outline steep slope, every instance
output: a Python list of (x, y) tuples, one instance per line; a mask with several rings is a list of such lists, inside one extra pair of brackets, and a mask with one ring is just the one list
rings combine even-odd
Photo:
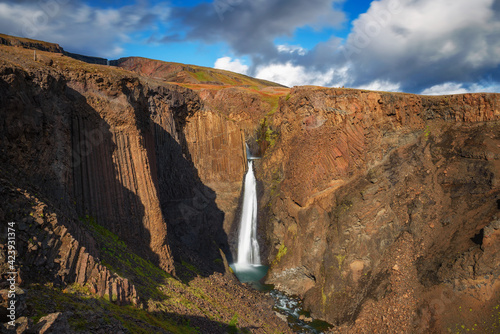
[(140, 74), (145, 76), (163, 80), (169, 82), (173, 82), (185, 84), (198, 84), (228, 86), (237, 86), (252, 87), (260, 89), (270, 87), (284, 88), (285, 86), (269, 81), (254, 78), (244, 75), (228, 71), (200, 66), (154, 60), (140, 57), (126, 57), (111, 62), (111, 64)]
[(302, 296), (314, 315), (338, 325), (337, 332), (366, 333), (375, 329), (389, 333), (419, 333), (476, 330), (493, 333), (499, 324), (496, 308), (500, 300), (499, 241), (500, 177), (500, 94), (473, 94), (433, 97), (342, 89), (328, 89), (316, 87), (293, 88), (288, 96), (280, 100), (280, 108), (274, 116), (271, 128), (280, 135), (275, 145), (267, 150), (257, 169), (264, 184), (264, 193), (261, 203), (268, 248), (268, 260), (271, 266), (267, 281), (284, 290)]
[[(84, 63), (59, 53), (37, 51), (35, 60), (31, 50), (1, 45), (0, 51), (0, 174), (3, 189), (9, 190), (2, 198), (1, 219), (19, 224), (19, 283), (27, 295), (27, 308), (19, 309), (18, 316), (29, 316), (36, 321), (48, 313), (66, 311), (61, 316), (53, 314), (39, 323), (54, 321), (79, 332), (93, 322), (78, 323), (77, 319), (97, 317), (94, 329), (136, 332), (137, 323), (141, 323), (144, 331), (169, 332), (205, 332), (223, 333), (247, 327), (255, 327), (256, 332), (287, 331), (286, 324), (276, 318), (266, 297), (236, 284), (228, 273), (222, 250), (230, 256), (224, 222), (236, 209), (245, 168), (244, 135), (236, 124), (223, 115), (204, 106), (199, 94), (187, 88), (144, 77), (117, 68)], [(138, 309), (117, 309), (113, 303), (134, 303), (147, 310), (148, 314)], [(39, 294), (52, 297), (47, 301), (36, 299)], [(115, 316), (110, 328), (105, 320)], [(6, 236), (7, 226), (2, 225), (2, 233)], [(8, 268), (2, 266), (2, 275), (6, 275)], [(106, 297), (109, 301), (95, 298)]]
[[(205, 107), (217, 112), (237, 123), (240, 128), (244, 130), (247, 137), (252, 139), (247, 142), (254, 142), (256, 128), (261, 120), (267, 115), (273, 113), (277, 110), (279, 97), (288, 95), (289, 89), (281, 85), (264, 80), (257, 79), (228, 71), (191, 65), (180, 64), (136, 57), (129, 57), (110, 62), (122, 68), (135, 72), (141, 75), (176, 84), (198, 91)], [(252, 149), (257, 150), (257, 146)]]

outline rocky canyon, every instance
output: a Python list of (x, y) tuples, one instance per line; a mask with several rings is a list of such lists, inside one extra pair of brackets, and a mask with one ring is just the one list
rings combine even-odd
[[(274, 311), (270, 295), (239, 283), (229, 266), (236, 255), (243, 180), (247, 167), (247, 149), (261, 158), (254, 161), (259, 202), (259, 239), (262, 262), (270, 267), (264, 282), (283, 292), (300, 297), (312, 317), (330, 322), (329, 333), (499, 333), (500, 323), (500, 94), (488, 93), (435, 96), (307, 86), (288, 88), (274, 83), (216, 69), (133, 57), (110, 61), (70, 54), (55, 44), (0, 35), (0, 216), (2, 223), (0, 242), (0, 313), (5, 333), (293, 333), (283, 316)], [(9, 282), (8, 223), (14, 223), (17, 315), (15, 329), (7, 325)]]

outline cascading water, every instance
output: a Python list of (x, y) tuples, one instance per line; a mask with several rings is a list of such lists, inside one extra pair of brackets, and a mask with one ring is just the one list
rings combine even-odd
[(237, 261), (231, 265), (238, 279), (243, 283), (248, 283), (259, 289), (264, 289), (263, 285), (258, 282), (263, 278), (267, 272), (268, 267), (261, 264), (257, 234), (258, 201), (257, 200), (256, 179), (254, 173), (254, 160), (259, 158), (252, 157), (249, 153), (249, 149), (247, 145), (247, 150), (248, 170), (245, 177), (244, 184), (243, 203), (238, 240)]
[(241, 266), (246, 265), (259, 265), (261, 264), (259, 252), (259, 247), (257, 237), (257, 202), (256, 181), (253, 169), (253, 162), (252, 158), (248, 158), (248, 170), (245, 179), (244, 195), (242, 212), (238, 242), (238, 251), (237, 264)]
[[(247, 147), (248, 170), (245, 177), (244, 184), (243, 203), (238, 240), (238, 254), (236, 263), (230, 265), (240, 282), (250, 284), (255, 288), (263, 291), (272, 289), (272, 286), (260, 284), (260, 280), (267, 274), (268, 266), (261, 265), (257, 235), (257, 227), (258, 207), (256, 185), (256, 179), (254, 173), (254, 160), (259, 158), (251, 157), (248, 146)], [(275, 311), (279, 312), (287, 317), (290, 327), (297, 333), (310, 333), (314, 334), (323, 333), (323, 329), (327, 329), (332, 326), (324, 322), (312, 319), (308, 322), (299, 318), (303, 314), (309, 316), (309, 314), (302, 309), (302, 303), (298, 298), (290, 297), (276, 290), (273, 290), (269, 292), (275, 301)]]

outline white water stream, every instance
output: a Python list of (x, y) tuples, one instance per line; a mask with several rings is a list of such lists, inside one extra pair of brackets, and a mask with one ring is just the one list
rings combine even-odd
[(259, 252), (259, 246), (257, 238), (257, 202), (256, 181), (253, 169), (253, 162), (250, 157), (248, 160), (248, 170), (245, 179), (243, 204), (238, 243), (238, 250), (237, 265), (241, 266), (256, 265), (260, 265), (261, 263)]
[[(238, 238), (237, 261), (231, 265), (231, 266), (239, 280), (243, 283), (249, 283), (255, 288), (262, 291), (269, 291), (270, 286), (263, 285), (260, 281), (267, 273), (268, 266), (262, 265), (261, 262), (257, 237), (258, 209), (256, 182), (253, 166), (254, 159), (258, 159), (250, 155), (248, 145), (247, 150), (248, 170), (246, 174), (244, 182), (243, 205)], [(269, 292), (275, 301), (275, 311), (279, 312), (287, 317), (290, 327), (297, 333), (310, 333), (314, 334), (323, 333), (323, 328), (328, 329), (332, 325), (316, 320), (311, 323), (307, 323), (299, 319), (301, 314), (309, 314), (304, 312), (302, 308), (302, 302), (297, 298), (289, 297), (276, 290)]]

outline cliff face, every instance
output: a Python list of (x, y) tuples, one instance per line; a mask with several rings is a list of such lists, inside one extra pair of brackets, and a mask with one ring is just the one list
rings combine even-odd
[[(134, 285), (127, 279), (121, 277), (104, 266), (99, 259), (100, 253), (91, 234), (81, 226), (82, 222), (70, 214), (68, 215), (43, 202), (34, 194), (29, 191), (14, 187), (8, 179), (0, 178), (0, 198), (3, 204), (0, 210), (0, 218), (5, 222), (14, 222), (10, 226), (15, 233), (16, 248), (18, 252), (17, 257), (24, 267), (17, 270), (16, 283), (21, 284), (28, 282), (43, 282), (48, 281), (55, 285), (65, 285), (76, 283), (87, 287), (92, 294), (109, 299), (119, 304), (131, 304), (138, 305), (140, 301)], [(10, 272), (7, 260), (7, 249), (1, 248), (0, 252), (1, 268), (2, 275), (6, 272)], [(25, 312), (26, 300), (18, 301), (20, 315)], [(2, 298), (1, 307), (7, 307), (6, 298)], [(2, 309), (0, 315), (3, 319), (5, 315)]]
[(245, 168), (244, 147), (244, 136), (236, 125), (220, 115), (204, 109), (198, 95), (186, 88), (140, 80), (137, 76), (109, 68), (95, 68), (60, 55), (40, 54), (38, 61), (34, 61), (28, 50), (15, 50), (16, 57), (24, 56), (14, 62), (12, 49), (4, 47), (0, 82), (2, 123), (1, 135), (2, 168), (41, 190), (53, 203), (75, 211), (79, 217), (90, 216), (102, 225), (118, 235), (142, 255), (158, 263), (167, 271), (173, 271), (172, 246), (184, 245), (193, 252), (185, 251), (192, 258), (200, 248), (206, 247), (202, 257), (207, 256), (211, 261), (219, 257), (219, 248), (227, 248), (227, 237), (223, 229), (224, 213), (216, 204), (232, 213), (237, 202)]
[[(260, 192), (260, 239), (264, 257), (271, 266), (267, 280), (283, 290), (301, 296), (314, 316), (338, 325), (335, 332), (372, 332), (374, 328), (388, 332), (440, 332), (464, 328), (487, 331), (499, 326), (495, 309), (500, 301), (500, 94), (471, 94), (437, 97), (312, 87), (285, 88), (236, 74), (193, 66), (130, 58), (116, 62), (121, 68), (86, 64), (70, 58), (55, 44), (0, 37), (0, 43), (38, 49), (36, 61), (32, 51), (0, 44), (0, 192), (2, 220), (19, 222), (21, 281), (51, 281), (64, 286), (74, 282), (90, 288), (90, 292), (117, 302), (140, 304), (142, 296), (157, 298), (147, 306), (151, 314), (180, 313), (212, 332), (227, 332), (238, 308), (242, 323), (258, 331), (285, 330), (261, 296), (218, 274), (228, 269), (220, 250), (229, 255), (235, 248), (239, 200), (246, 166), (245, 142), (255, 154), (260, 150), (265, 156), (255, 163)], [(190, 282), (192, 289), (153, 268), (133, 253)], [(216, 313), (227, 326), (223, 327), (205, 316)], [(115, 272), (122, 267), (127, 268), (121, 277)]]
[[(69, 333), (82, 329), (109, 332), (148, 330), (155, 333), (190, 332), (226, 333), (247, 327), (260, 334), (269, 331), (288, 332), (287, 326), (276, 317), (266, 297), (241, 285), (227, 272), (227, 262), (221, 250), (230, 255), (227, 233), (232, 229), (246, 165), (245, 135), (236, 122), (212, 107), (196, 91), (115, 68), (82, 63), (59, 53), (37, 51), (35, 61), (31, 50), (0, 45), (0, 200), (0, 219), (15, 223), (17, 243), (18, 305), (19, 328), (37, 330), (42, 327)], [(5, 319), (9, 300), (3, 280), (0, 285), (0, 318)], [(5, 241), (0, 241), (0, 274), (4, 280), (8, 272)], [(114, 308), (111, 304), (135, 304), (140, 308)], [(42, 318), (36, 326), (24, 316)], [(110, 307), (120, 320), (109, 320)], [(155, 265), (178, 277), (173, 278)], [(5, 236), (8, 226), (2, 225)]]
[(348, 332), (363, 332), (371, 328), (383, 328), (389, 332), (440, 332), (455, 328), (460, 306), (473, 309), (464, 326), (473, 326), (470, 321), (484, 320), (483, 329), (491, 328), (497, 320), (492, 320), (493, 309), (500, 298), (498, 259), (500, 255), (498, 221), (500, 197), (500, 94), (473, 94), (438, 97), (305, 87), (293, 89), (288, 97), (280, 100), (280, 110), (274, 117), (274, 127), (280, 138), (261, 160), (260, 175), (265, 185), (262, 206), (266, 235), (270, 248), (268, 257), (271, 267), (267, 281), (288, 292), (301, 295), (314, 314), (338, 325), (356, 320), (356, 324), (343, 328)]
[(160, 209), (156, 188), (150, 168), (151, 144), (148, 148), (146, 129), (143, 124), (137, 124), (134, 107), (121, 90), (133, 88), (135, 82), (126, 78), (113, 84), (107, 83), (109, 90), (97, 89), (98, 85), (107, 85), (104, 80), (83, 70), (66, 77), (56, 70), (42, 70), (35, 68), (31, 71), (24, 71), (16, 66), (4, 64), (2, 70), (2, 109), (3, 127), (2, 150), (5, 154), (2, 162), (6, 169), (18, 168), (14, 172), (43, 191), (51, 200), (64, 206), (74, 208), (79, 216), (89, 215), (96, 218), (103, 225), (121, 236), (147, 257), (156, 256), (159, 263), (167, 270), (172, 270), (172, 263), (166, 240), (166, 229)]

